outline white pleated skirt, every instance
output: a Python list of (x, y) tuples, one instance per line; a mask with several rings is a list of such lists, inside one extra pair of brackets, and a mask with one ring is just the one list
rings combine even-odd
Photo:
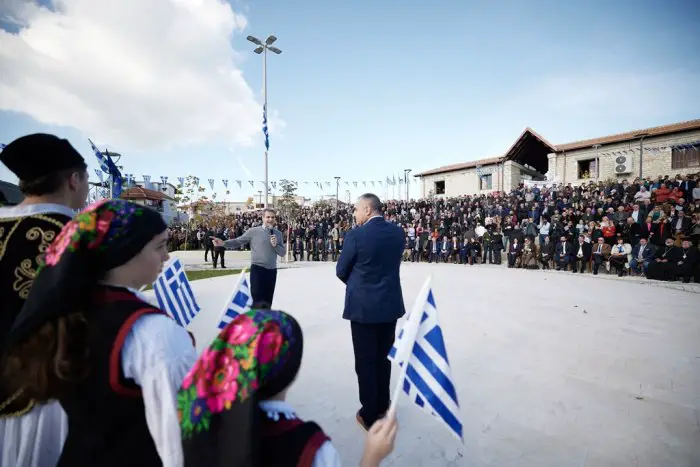
[(55, 467), (57, 463), (68, 432), (67, 416), (58, 402), (54, 402), (37, 406), (22, 417), (0, 418), (0, 467)]

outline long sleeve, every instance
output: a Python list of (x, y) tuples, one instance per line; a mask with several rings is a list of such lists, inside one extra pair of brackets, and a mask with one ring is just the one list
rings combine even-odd
[(284, 243), (283, 235), (280, 232), (280, 235), (276, 235), (277, 239), (277, 245), (275, 246), (275, 250), (278, 256), (283, 257), (286, 253), (286, 246)]
[(356, 232), (350, 231), (346, 237), (344, 243), (343, 248), (336, 264), (336, 276), (344, 283), (346, 283), (350, 275), (356, 259), (356, 251), (355, 238)]
[(235, 249), (246, 245), (250, 242), (252, 237), (251, 234), (252, 229), (248, 229), (247, 231), (243, 233), (240, 237), (233, 239), (224, 241), (224, 247), (229, 250)]
[(142, 390), (148, 427), (164, 467), (178, 467), (183, 465), (180, 430), (177, 412), (177, 393), (184, 377), (196, 361), (197, 356), (189, 334), (172, 319), (163, 315), (148, 315), (140, 318), (135, 322), (122, 347), (121, 360), (125, 377), (133, 379)]
[(342, 463), (339, 454), (335, 448), (330, 441), (326, 441), (318, 450), (315, 455), (314, 459), (312, 463), (312, 467), (342, 467)]

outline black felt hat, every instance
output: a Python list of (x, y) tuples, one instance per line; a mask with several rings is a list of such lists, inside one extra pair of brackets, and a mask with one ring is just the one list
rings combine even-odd
[(67, 140), (59, 138), (53, 135), (37, 133), (21, 137), (8, 144), (0, 154), (0, 161), (21, 180), (34, 180), (61, 170), (87, 168), (84, 158), (80, 154)]

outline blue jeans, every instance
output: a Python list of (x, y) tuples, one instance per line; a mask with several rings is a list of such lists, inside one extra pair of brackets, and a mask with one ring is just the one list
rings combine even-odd
[[(634, 258), (630, 260), (630, 269), (635, 272), (639, 272), (638, 270), (638, 266), (640, 266), (637, 259), (635, 258)], [(647, 274), (648, 265), (649, 267), (649, 262), (647, 261), (643, 261), (641, 265), (642, 267), (643, 273)]]

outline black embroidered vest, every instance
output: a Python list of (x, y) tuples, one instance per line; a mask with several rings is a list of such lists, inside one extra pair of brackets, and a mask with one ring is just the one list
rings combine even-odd
[(97, 294), (91, 318), (95, 332), (91, 339), (91, 370), (89, 376), (69, 395), (58, 399), (68, 416), (69, 432), (57, 467), (125, 467), (161, 467), (162, 463), (146, 423), (145, 410), (140, 388), (124, 377), (121, 365), (121, 350), (125, 340), (136, 320), (142, 316), (162, 312), (139, 299), (126, 289), (105, 287)]
[[(0, 352), (4, 347), (5, 338), (28, 296), (37, 272), (38, 266), (47, 248), (70, 218), (61, 213), (46, 213), (17, 217), (0, 217)], [(33, 407), (33, 402), (20, 393), (4, 388), (0, 385), (0, 418), (24, 415)]]
[(261, 466), (268, 467), (311, 467), (316, 454), (320, 447), (330, 439), (315, 422), (306, 422), (296, 419), (287, 420), (281, 413), (279, 421), (275, 421), (262, 414), (262, 420), (263, 444)]

